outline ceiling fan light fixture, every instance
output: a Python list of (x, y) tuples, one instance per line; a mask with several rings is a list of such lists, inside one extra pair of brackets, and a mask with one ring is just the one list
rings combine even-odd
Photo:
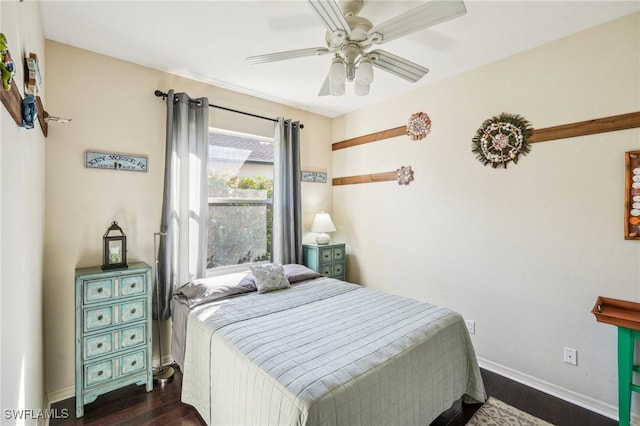
[(358, 67), (356, 71), (356, 83), (363, 85), (368, 85), (372, 83), (374, 78), (373, 66), (369, 58), (362, 58), (359, 63)]
[(331, 85), (335, 85), (344, 84), (347, 78), (345, 65), (342, 59), (336, 56), (332, 61), (332, 63), (329, 72), (329, 77)]
[(370, 84), (366, 84), (360, 83), (357, 80), (354, 84), (354, 92), (356, 96), (365, 96), (369, 94), (370, 90)]
[(344, 81), (343, 83), (339, 83), (331, 84), (330, 87), (330, 94), (333, 96), (340, 96), (344, 95), (346, 90), (346, 89)]
[(334, 56), (318, 96), (340, 96), (344, 94), (346, 82), (354, 83), (354, 93), (359, 96), (368, 95), (374, 78), (373, 66), (414, 84), (430, 71), (423, 66), (381, 49), (370, 50), (373, 44), (382, 44), (466, 14), (465, 0), (425, 0), (418, 6), (376, 25), (364, 17), (358, 15), (366, 0), (307, 0), (312, 10), (322, 22), (327, 31), (325, 37), (326, 47), (300, 49), (247, 57), (248, 62), (254, 64), (299, 58), (309, 56), (330, 54)]

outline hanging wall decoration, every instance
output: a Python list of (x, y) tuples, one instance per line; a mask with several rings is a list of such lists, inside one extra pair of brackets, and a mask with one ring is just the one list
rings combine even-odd
[(414, 180), (414, 173), (411, 167), (412, 166), (401, 166), (400, 168), (396, 170), (397, 176), (397, 181), (399, 185), (407, 185), (412, 181)]
[(147, 172), (147, 156), (112, 153), (85, 151), (85, 167), (88, 168), (109, 169), (130, 171)]
[(482, 126), (478, 130), (472, 140), (472, 150), (477, 156), (478, 160), (485, 165), (489, 164), (494, 168), (502, 167), (506, 168), (509, 162), (517, 163), (520, 155), (526, 155), (530, 150), (530, 145), (526, 142), (533, 130), (529, 122), (522, 117), (514, 114), (502, 113), (483, 122)]
[(640, 151), (627, 151), (625, 154), (625, 220), (624, 225), (625, 235), (625, 239), (630, 240), (640, 240)]
[(429, 117), (426, 113), (422, 112), (418, 112), (413, 114), (412, 114), (408, 121), (406, 128), (406, 133), (410, 138), (412, 140), (420, 140), (425, 138), (430, 133), (431, 127), (431, 121)]
[(15, 73), (15, 64), (11, 57), (8, 47), (8, 42), (6, 37), (4, 33), (0, 33), (0, 65), (2, 84), (4, 90), (9, 91), (11, 88), (11, 80)]

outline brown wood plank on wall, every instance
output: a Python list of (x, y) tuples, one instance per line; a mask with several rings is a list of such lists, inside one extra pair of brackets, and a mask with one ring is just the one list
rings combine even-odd
[(386, 172), (373, 174), (369, 174), (354, 176), (343, 177), (333, 178), (332, 183), (333, 186), (353, 184), (368, 183), (389, 181), (393, 181), (397, 180), (397, 171)]
[(406, 126), (402, 126), (394, 128), (385, 130), (354, 138), (338, 142), (332, 144), (332, 150), (337, 150), (368, 143), (390, 138), (403, 135), (406, 135)]
[(531, 135), (526, 141), (530, 143), (535, 143), (567, 138), (628, 129), (640, 127), (640, 112), (636, 112), (619, 115), (596, 119), (562, 125), (540, 129), (534, 129)]
[[(590, 120), (563, 125), (533, 130), (527, 141), (530, 143), (534, 143), (614, 131), (636, 128), (640, 127), (640, 112), (625, 114)], [(406, 134), (406, 127), (402, 126), (334, 143), (331, 149), (337, 150), (381, 140)], [(367, 183), (397, 180), (397, 171), (372, 174), (333, 178), (332, 186), (352, 184)]]

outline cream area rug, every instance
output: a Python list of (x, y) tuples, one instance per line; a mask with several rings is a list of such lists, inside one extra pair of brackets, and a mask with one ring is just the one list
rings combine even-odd
[(493, 397), (490, 397), (475, 414), (466, 426), (553, 426), (552, 424), (519, 410)]

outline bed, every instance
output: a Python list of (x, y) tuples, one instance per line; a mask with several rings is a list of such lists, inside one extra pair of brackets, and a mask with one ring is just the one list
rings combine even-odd
[(183, 372), (182, 400), (196, 408), (208, 425), (427, 425), (461, 397), (466, 402), (485, 402), (486, 396), (474, 351), (463, 318), (452, 310), (319, 275), (301, 265), (268, 265), (281, 271), (287, 282), (282, 289), (262, 291), (261, 278), (257, 271), (195, 281), (178, 290), (172, 301), (173, 328), (172, 355)]

